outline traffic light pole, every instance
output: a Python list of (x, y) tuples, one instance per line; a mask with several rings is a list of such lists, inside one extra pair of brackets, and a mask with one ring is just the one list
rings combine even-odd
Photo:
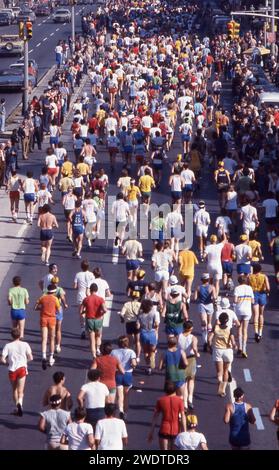
[(72, 52), (76, 51), (75, 50), (75, 8), (74, 4), (72, 4), (71, 9), (71, 30), (72, 48)]
[(27, 113), (28, 107), (28, 90), (29, 86), (28, 73), (28, 67), (29, 59), (28, 55), (29, 55), (28, 41), (25, 37), (24, 42), (24, 81), (23, 100), (23, 114)]

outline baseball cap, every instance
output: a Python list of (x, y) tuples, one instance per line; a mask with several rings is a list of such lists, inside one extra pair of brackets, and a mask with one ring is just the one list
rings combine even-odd
[(141, 270), (137, 271), (137, 277), (139, 278), (143, 278), (145, 275), (145, 271), (144, 270)]
[(203, 273), (201, 277), (201, 279), (210, 279), (209, 273)]
[(171, 288), (171, 294), (177, 295), (181, 293), (180, 292), (178, 288), (174, 286), (174, 287)]
[(210, 242), (217, 242), (217, 239), (218, 241), (216, 234), (215, 236), (214, 234), (210, 236)]
[(191, 427), (189, 428), (197, 427), (198, 423), (198, 420), (196, 415), (188, 415), (186, 419), (187, 423), (187, 426)]
[(48, 293), (55, 293), (56, 291), (56, 287), (51, 284), (49, 285), (48, 285), (47, 289)]
[(178, 284), (178, 280), (176, 276), (175, 275), (171, 275), (169, 281), (169, 282), (171, 285)]
[(222, 309), (226, 309), (230, 307), (230, 302), (228, 298), (226, 297), (225, 297), (221, 299), (220, 304), (220, 308)]
[(202, 199), (200, 202), (199, 200), (199, 207), (201, 208), (205, 207), (205, 203)]
[(240, 241), (242, 241), (243, 242), (248, 240), (248, 238), (247, 234), (244, 234), (240, 235)]

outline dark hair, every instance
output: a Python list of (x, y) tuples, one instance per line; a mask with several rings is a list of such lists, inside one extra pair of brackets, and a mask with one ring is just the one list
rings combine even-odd
[(97, 284), (93, 283), (90, 285), (90, 292), (92, 293), (93, 292), (97, 292), (98, 291), (98, 287)]
[(112, 343), (109, 341), (104, 342), (101, 346), (101, 351), (103, 355), (110, 355), (113, 349), (112, 347)]
[(118, 344), (119, 348), (125, 348), (129, 347), (129, 340), (128, 336), (124, 335), (123, 335), (118, 338)]
[(76, 421), (83, 419), (86, 417), (86, 410), (85, 408), (77, 407), (76, 409), (75, 407), (74, 413), (74, 417)]
[(56, 263), (51, 263), (53, 264), (50, 264), (49, 268), (49, 272), (51, 272), (55, 266), (56, 267), (57, 267)]
[(13, 277), (13, 282), (14, 286), (20, 286), (21, 282), (21, 278), (20, 276), (17, 276)]
[(229, 318), (228, 314), (226, 312), (222, 312), (219, 316), (219, 320), (221, 324), (224, 324), (228, 322)]
[(105, 414), (106, 416), (110, 417), (114, 415), (117, 409), (117, 408), (116, 404), (112, 403), (107, 403), (105, 406), (105, 410), (104, 408)]
[(261, 272), (262, 268), (262, 267), (260, 263), (254, 263), (253, 266), (253, 273), (256, 274), (260, 272)]
[(12, 328), (11, 331), (11, 335), (14, 340), (20, 338), (20, 331), (18, 327), (14, 327), (16, 328)]
[(64, 372), (60, 371), (58, 371), (53, 374), (53, 380), (56, 385), (57, 385), (63, 380), (65, 376)]
[(166, 381), (164, 387), (164, 391), (167, 395), (171, 395), (172, 394), (176, 391), (176, 387), (175, 383), (174, 383), (170, 381)]
[(244, 394), (244, 390), (243, 392), (242, 388), (238, 387), (234, 390), (233, 395), (235, 399), (237, 399), (241, 398)]
[(87, 271), (89, 268), (89, 264), (88, 260), (83, 260), (81, 263), (81, 268), (83, 272)]
[(168, 347), (173, 347), (177, 345), (177, 338), (174, 336), (169, 336), (168, 339)]
[(102, 273), (101, 268), (97, 267), (95, 269), (94, 267), (93, 273), (96, 279), (97, 278), (98, 278), (102, 276)]
[(141, 303), (141, 309), (143, 312), (144, 313), (148, 313), (152, 310), (153, 306), (153, 302), (151, 300), (147, 299), (143, 299)]
[(100, 370), (96, 369), (90, 369), (87, 374), (87, 376), (88, 380), (92, 382), (96, 381), (101, 377), (101, 373)]

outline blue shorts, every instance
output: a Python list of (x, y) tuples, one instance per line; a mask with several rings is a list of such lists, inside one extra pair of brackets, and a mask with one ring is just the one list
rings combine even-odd
[(129, 271), (133, 271), (138, 269), (140, 265), (140, 262), (137, 260), (126, 260), (126, 270)]
[(50, 229), (42, 229), (40, 233), (40, 240), (43, 241), (48, 241), (53, 239), (53, 231)]
[(59, 140), (58, 137), (50, 137), (50, 145), (57, 145)]
[(22, 320), (26, 318), (26, 310), (24, 309), (16, 309), (12, 308), (11, 311), (11, 316), (12, 320)]
[(249, 264), (237, 264), (237, 273), (240, 274), (250, 274), (251, 270), (251, 265)]
[(193, 185), (191, 184), (186, 184), (183, 189), (183, 192), (189, 192), (193, 191)]
[(171, 191), (171, 195), (174, 200), (178, 200), (181, 199), (182, 196), (182, 192), (180, 191)]
[(132, 385), (132, 372), (126, 372), (123, 374), (117, 373), (116, 376), (116, 385), (118, 386), (131, 387)]
[(157, 344), (157, 339), (156, 335), (155, 330), (141, 330), (140, 333), (140, 341), (143, 345), (147, 345), (156, 346)]
[(263, 306), (267, 304), (267, 297), (266, 293), (258, 292), (254, 292), (254, 301), (253, 305), (256, 305)]
[(82, 197), (83, 191), (82, 187), (75, 187), (73, 191), (74, 195), (78, 197)]
[(27, 203), (36, 201), (35, 200), (35, 194), (33, 193), (25, 193), (24, 196), (24, 201)]
[(173, 335), (178, 336), (179, 334), (183, 332), (183, 325), (178, 325), (174, 327), (166, 325), (165, 330), (166, 334), (169, 335)]
[(191, 138), (191, 136), (190, 135), (186, 135), (182, 134), (182, 142), (189, 142)]
[(176, 388), (179, 388), (185, 384), (185, 381), (178, 381), (174, 382)]
[(62, 307), (58, 310), (60, 311), (56, 311), (56, 320), (58, 321), (62, 321), (63, 319), (63, 311)]
[(153, 166), (154, 170), (162, 170), (163, 168), (163, 164), (161, 163), (153, 163)]
[(74, 225), (73, 229), (73, 233), (74, 237), (76, 237), (84, 233), (84, 227), (80, 226), (75, 227)]
[(233, 264), (232, 262), (224, 261), (222, 263), (223, 272), (224, 274), (228, 274), (231, 275), (233, 271)]

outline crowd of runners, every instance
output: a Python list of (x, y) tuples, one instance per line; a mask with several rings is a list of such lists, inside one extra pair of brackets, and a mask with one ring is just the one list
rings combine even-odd
[[(146, 375), (152, 375), (155, 368), (166, 371), (162, 385), (165, 395), (158, 398), (148, 439), (152, 443), (158, 416), (162, 415), (159, 433), (160, 449), (207, 449), (207, 438), (197, 430), (198, 416), (194, 414), (197, 359), (202, 363), (204, 355), (210, 353), (216, 370), (216, 394), (225, 398), (233, 378), (235, 356), (247, 361), (264, 336), (264, 313), (271, 287), (263, 266), (263, 242), (273, 257), (276, 282), (279, 287), (278, 163), (278, 140), (279, 110), (275, 107), (257, 108), (258, 94), (245, 52), (254, 36), (248, 34), (240, 41), (229, 41), (225, 35), (212, 38), (196, 33), (193, 23), (208, 14), (209, 8), (178, 0), (173, 2), (144, 1), (140, 2), (110, 1), (105, 10), (87, 14), (82, 18), (83, 34), (76, 43), (76, 50), (68, 58), (61, 42), (56, 49), (57, 73), (55, 80), (41, 98), (33, 100), (18, 134), (22, 142), (22, 155), (25, 160), (36, 143), (45, 150), (45, 159), (39, 179), (29, 170), (23, 179), (17, 172), (18, 141), (16, 136), (0, 148), (0, 158), (7, 161), (3, 179), (10, 197), (12, 220), (18, 221), (19, 202), (23, 193), (27, 224), (35, 220), (40, 230), (41, 261), (50, 271), (39, 283), (41, 294), (34, 308), (40, 312), (42, 369), (55, 365), (55, 355), (63, 353), (63, 310), (68, 308), (67, 293), (59, 279), (59, 266), (52, 257), (51, 250), (58, 224), (53, 208), (54, 199), (64, 211), (65, 221), (59, 221), (72, 248), (72, 257), (81, 259), (81, 266), (73, 281), (77, 294), (77, 313), (80, 319), (81, 338), (89, 341), (88, 354), (92, 354), (92, 365), (77, 397), (72, 397), (65, 385), (64, 372), (56, 371), (53, 376), (54, 384), (44, 393), (43, 404), (47, 409), (40, 414), (39, 430), (47, 434), (47, 449), (121, 449), (127, 444), (129, 427), (126, 423), (134, 369), (145, 363)], [(122, 256), (126, 257), (127, 299), (119, 312), (120, 320), (125, 323), (126, 333), (118, 338), (117, 349), (101, 332), (111, 294), (109, 284), (102, 276), (102, 265), (92, 268), (82, 251), (86, 242), (92, 248), (104, 231), (107, 218), (112, 218), (115, 228), (113, 244), (114, 263)], [(28, 362), (33, 359), (30, 345), (23, 340), (29, 294), (16, 275), (8, 294), (12, 323), (12, 341), (2, 350), (2, 361), (8, 364), (17, 416), (23, 416), (23, 398)], [(244, 391), (237, 386), (233, 392), (234, 401), (224, 406), (224, 422), (230, 426), (229, 442), (233, 449), (250, 448), (249, 425), (256, 421), (251, 405), (244, 400)], [(217, 219), (198, 196), (206, 178), (210, 178), (216, 189)], [(151, 204), (156, 202), (156, 192), (167, 180), (169, 189), (169, 209), (159, 211), (148, 220)], [(63, 143), (63, 125), (68, 109), (73, 113), (71, 127), (73, 151), (69, 155)], [(231, 112), (222, 105), (223, 80), (231, 80), (234, 103)], [(147, 258), (139, 233), (139, 222), (144, 222), (152, 247), (151, 259)], [(71, 95), (86, 75), (91, 83), (91, 95), (83, 91), (74, 100)], [(98, 151), (105, 146), (111, 165), (106, 173)], [(276, 401), (269, 418), (277, 425), (279, 405)], [(117, 194), (111, 194), (109, 180), (117, 175)], [(168, 344), (162, 354), (156, 354), (159, 337)], [(187, 243), (190, 224), (194, 229), (194, 249)], [(204, 266), (201, 279), (194, 273), (198, 264)], [(149, 263), (153, 271), (151, 276), (143, 268), (143, 263)], [(259, 241), (259, 224), (264, 226), (265, 236)], [(247, 340), (252, 334), (256, 343), (247, 349)], [(194, 329), (193, 318), (198, 315), (199, 323)], [(70, 411), (77, 398), (77, 405), (72, 416)], [(115, 196), (113, 203), (108, 205), (108, 196)]]

